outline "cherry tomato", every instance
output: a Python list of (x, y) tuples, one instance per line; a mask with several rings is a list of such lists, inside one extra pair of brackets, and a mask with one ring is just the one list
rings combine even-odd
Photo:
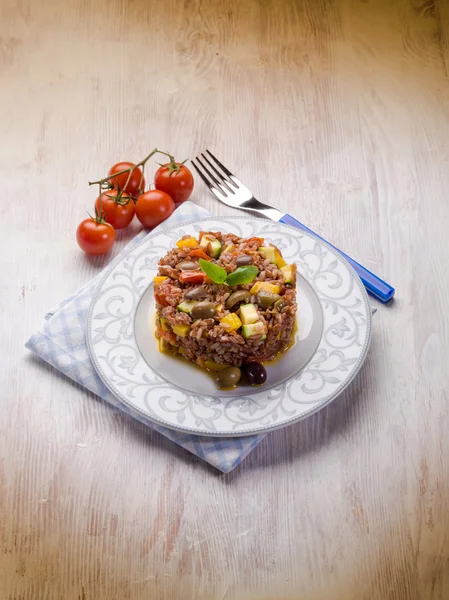
[(171, 197), (165, 192), (158, 190), (149, 190), (139, 197), (136, 204), (136, 215), (145, 228), (152, 228), (160, 224), (172, 214), (175, 209), (174, 203)]
[(205, 279), (205, 274), (201, 272), (195, 271), (183, 271), (179, 276), (179, 281), (182, 283), (191, 283), (195, 284), (200, 283), (200, 284), (204, 283)]
[(194, 180), (191, 171), (185, 165), (173, 162), (161, 166), (156, 172), (154, 180), (156, 189), (161, 190), (169, 194), (175, 203), (181, 203), (187, 200), (190, 196), (194, 187)]
[[(114, 188), (119, 189), (128, 193), (134, 197), (138, 197), (141, 191), (143, 191), (145, 187), (145, 180), (143, 177), (142, 170), (138, 167), (133, 172), (128, 182), (129, 172), (124, 173), (110, 180), (110, 181)], [(114, 174), (134, 166), (134, 163), (128, 162), (119, 162), (110, 168), (108, 175), (114, 175)]]
[(77, 229), (76, 236), (78, 244), (87, 254), (94, 255), (100, 255), (109, 252), (113, 245), (116, 237), (115, 229), (109, 224), (100, 219), (88, 218), (81, 222)]
[(127, 227), (131, 222), (135, 213), (135, 205), (130, 195), (123, 194), (121, 198), (117, 202), (117, 196), (119, 195), (119, 191), (115, 189), (104, 191), (97, 199), (95, 204), (96, 210), (98, 214), (104, 213), (107, 222), (116, 229), (121, 229)]

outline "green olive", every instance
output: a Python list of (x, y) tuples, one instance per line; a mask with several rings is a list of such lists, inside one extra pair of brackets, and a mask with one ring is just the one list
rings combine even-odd
[(216, 373), (216, 381), (218, 388), (228, 388), (233, 387), (237, 384), (240, 379), (241, 375), (241, 370), (237, 367), (228, 367)]
[(200, 300), (206, 298), (208, 294), (206, 289), (204, 286), (200, 286), (194, 288), (190, 290), (185, 294), (184, 298), (188, 300)]
[(277, 301), (281, 299), (280, 295), (266, 290), (259, 290), (256, 297), (257, 304), (263, 308), (267, 308)]
[(274, 307), (279, 313), (285, 306), (285, 300), (282, 298), (281, 298), (274, 303)]
[(227, 309), (231, 308), (237, 304), (237, 303), (242, 302), (249, 303), (251, 295), (248, 291), (244, 290), (240, 290), (232, 293), (226, 300), (225, 305)]
[(205, 319), (212, 318), (215, 314), (216, 311), (215, 306), (212, 302), (200, 302), (194, 306), (191, 311), (191, 316), (195, 319)]
[(196, 262), (190, 261), (182, 261), (176, 265), (176, 269), (184, 271), (185, 270), (199, 270), (199, 266)]

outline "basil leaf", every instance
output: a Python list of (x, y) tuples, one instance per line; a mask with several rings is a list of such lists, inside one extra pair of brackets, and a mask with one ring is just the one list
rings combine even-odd
[(222, 284), (225, 282), (227, 274), (226, 270), (218, 265), (215, 264), (204, 259), (199, 259), (199, 264), (200, 268), (214, 283), (218, 284)]
[(255, 265), (239, 266), (235, 271), (229, 274), (226, 279), (226, 283), (230, 286), (245, 284), (252, 282), (258, 274), (259, 270)]

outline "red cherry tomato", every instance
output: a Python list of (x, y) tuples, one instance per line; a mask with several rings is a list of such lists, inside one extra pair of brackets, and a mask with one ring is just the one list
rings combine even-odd
[(81, 222), (77, 228), (76, 237), (78, 244), (85, 253), (92, 255), (99, 255), (104, 254), (110, 251), (114, 243), (116, 236), (115, 230), (110, 224), (98, 219), (88, 218)]
[[(145, 187), (145, 180), (143, 177), (142, 170), (138, 166), (132, 173), (128, 182), (129, 172), (124, 173), (110, 180), (110, 181), (114, 188), (119, 189), (128, 193), (134, 197), (138, 197)], [(114, 174), (134, 166), (134, 163), (128, 162), (119, 162), (110, 168), (108, 175), (114, 175)]]
[(194, 179), (192, 173), (185, 165), (173, 162), (162, 166), (156, 171), (154, 181), (156, 189), (163, 191), (170, 195), (175, 203), (181, 203), (187, 200), (190, 196), (194, 187)]
[(153, 228), (160, 224), (172, 214), (175, 209), (174, 203), (171, 197), (165, 192), (157, 190), (149, 190), (140, 196), (137, 201), (135, 208), (137, 217), (145, 228)]
[(181, 283), (190, 283), (195, 284), (199, 283), (200, 284), (204, 283), (206, 277), (204, 273), (196, 271), (182, 271), (178, 278)]
[(101, 215), (101, 211), (105, 214), (106, 221), (116, 229), (121, 229), (127, 227), (131, 222), (135, 213), (135, 205), (130, 195), (123, 194), (117, 202), (117, 198), (119, 195), (119, 191), (115, 189), (104, 191), (97, 199), (95, 205), (97, 214)]

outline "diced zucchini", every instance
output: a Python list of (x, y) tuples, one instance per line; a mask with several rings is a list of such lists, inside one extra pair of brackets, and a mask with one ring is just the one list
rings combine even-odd
[(175, 245), (179, 248), (196, 248), (198, 245), (197, 239), (193, 237), (189, 237), (177, 241)]
[(274, 247), (268, 246), (265, 247), (260, 247), (259, 246), (258, 251), (262, 253), (266, 259), (269, 259), (271, 264), (276, 264), (276, 259), (275, 255), (276, 251)]
[(224, 248), (223, 253), (224, 253), (233, 251), (235, 248), (234, 244), (229, 244)]
[(260, 321), (252, 324), (244, 325), (243, 324), (242, 331), (244, 339), (249, 339), (253, 337), (260, 337), (260, 340), (264, 340), (266, 337), (266, 333), (264, 324)]
[(207, 235), (203, 235), (200, 242), (200, 246), (205, 249), (206, 252), (213, 258), (217, 258), (220, 254), (222, 246), (219, 240), (218, 240), (212, 236)]
[(271, 292), (275, 294), (279, 294), (281, 288), (277, 285), (271, 284), (265, 282), (261, 282), (259, 281), (254, 284), (250, 291), (251, 294), (256, 294), (261, 290), (263, 290)]
[(279, 268), (285, 267), (287, 263), (286, 262), (279, 252), (276, 249), (275, 254), (275, 263), (278, 267)]
[(254, 323), (259, 320), (259, 315), (254, 305), (252, 304), (246, 304), (240, 306), (239, 313), (240, 311), (240, 317), (242, 324), (246, 325)]
[(190, 325), (186, 325), (182, 324), (183, 325), (177, 325), (173, 327), (173, 333), (178, 336), (182, 337), (186, 337), (188, 334), (190, 330)]
[(276, 264), (280, 268), (284, 267), (287, 263), (281, 255), (276, 248), (269, 246), (265, 247), (261, 247), (258, 249), (265, 257), (265, 258), (269, 259), (272, 264)]
[(167, 276), (155, 276), (153, 280), (155, 286), (156, 286), (160, 284), (168, 278)]
[(177, 310), (184, 313), (190, 314), (192, 309), (198, 303), (195, 301), (183, 301), (177, 306)]
[(212, 258), (218, 258), (220, 254), (222, 245), (220, 241), (219, 240), (215, 240), (211, 242), (209, 247), (210, 249), (209, 253)]
[(284, 276), (286, 285), (290, 285), (294, 286), (296, 281), (296, 266), (295, 264), (291, 264), (285, 266), (281, 268), (281, 270)]
[(241, 320), (236, 313), (230, 313), (224, 317), (220, 319), (220, 323), (225, 327), (227, 332), (235, 331), (241, 327), (242, 326), (242, 322)]

